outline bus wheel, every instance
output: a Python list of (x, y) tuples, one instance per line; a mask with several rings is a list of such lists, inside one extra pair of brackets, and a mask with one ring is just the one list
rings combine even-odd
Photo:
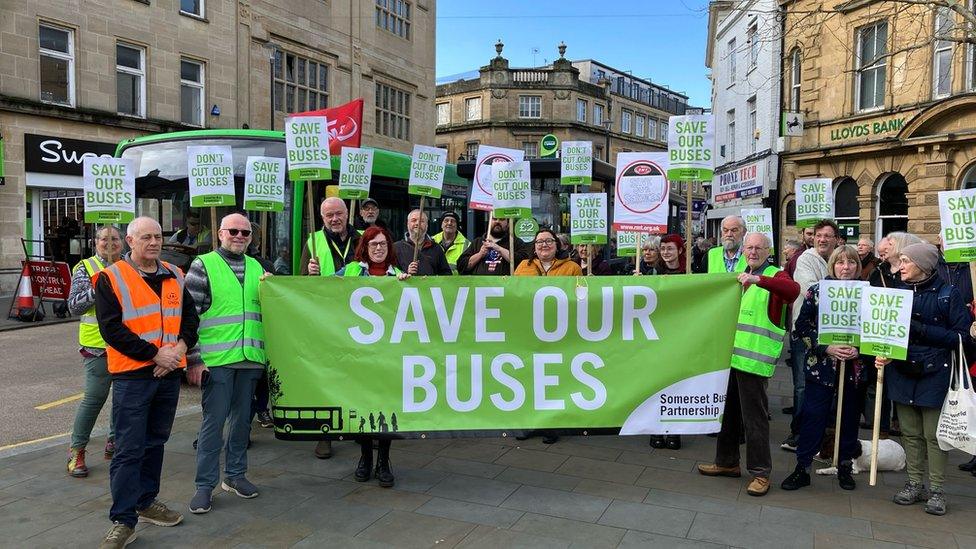
[(326, 424), (323, 424), (320, 429), (323, 433), (329, 433), (330, 429), (330, 425)]
[(283, 429), (285, 433), (291, 433), (292, 431), (292, 426), (289, 424), (285, 424), (287, 425), (284, 425)]

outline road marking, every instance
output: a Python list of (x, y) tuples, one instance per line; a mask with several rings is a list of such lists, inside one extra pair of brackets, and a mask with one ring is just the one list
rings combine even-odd
[(45, 410), (64, 404), (78, 400), (83, 397), (84, 393), (80, 393), (58, 400), (44, 404), (33, 407), (37, 410)]
[(70, 432), (66, 432), (64, 433), (58, 434), (27, 441), (12, 444), (4, 446), (0, 446), (0, 451), (2, 451), (14, 448), (54, 439), (68, 435), (70, 435)]

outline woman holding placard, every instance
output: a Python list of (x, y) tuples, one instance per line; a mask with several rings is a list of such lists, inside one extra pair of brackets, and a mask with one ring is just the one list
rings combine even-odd
[[(936, 436), (940, 413), (948, 390), (954, 350), (959, 347), (961, 338), (969, 338), (969, 327), (973, 320), (958, 290), (942, 281), (936, 271), (940, 256), (937, 247), (927, 243), (915, 243), (902, 248), (898, 258), (901, 283), (914, 293), (906, 361), (878, 357), (875, 362), (878, 368), (890, 363), (890, 367), (885, 369), (885, 386), (888, 397), (896, 404), (907, 461), (908, 480), (903, 489), (893, 497), (895, 503), (906, 506), (926, 500), (925, 512), (935, 515), (945, 515), (946, 499), (943, 489), (947, 452), (940, 449)], [(926, 462), (928, 466), (929, 490), (923, 484)]]
[[(834, 427), (840, 429), (840, 441), (837, 474), (840, 487), (849, 491), (856, 487), (851, 462), (860, 455), (860, 444), (858, 438), (859, 418), (867, 385), (867, 369), (858, 349), (850, 345), (818, 345), (819, 328), (820, 283), (814, 283), (808, 290), (794, 326), (794, 334), (805, 346), (805, 393), (801, 410), (796, 454), (797, 464), (795, 470), (780, 484), (783, 490), (795, 490), (810, 484), (810, 469), (814, 457), (821, 445), (836, 394), (843, 383), (843, 398), (840, 424)], [(828, 275), (825, 280), (859, 281), (861, 264), (856, 247), (845, 245), (834, 250), (827, 261)], [(839, 380), (839, 364), (846, 361), (843, 380)], [(841, 312), (847, 308), (840, 306)]]
[(648, 275), (652, 275), (661, 274), (662, 270), (660, 252), (660, 237), (654, 236), (646, 238), (641, 248), (641, 255), (637, 271), (633, 274)]
[[(665, 275), (678, 274), (685, 274), (685, 248), (683, 239), (677, 234), (669, 234), (661, 238), (659, 248), (661, 261), (657, 274)], [(649, 445), (659, 449), (664, 448), (675, 450), (681, 449), (681, 439), (679, 435), (651, 435)]]
[[(354, 260), (335, 273), (335, 276), (357, 277), (378, 276), (395, 276), (400, 280), (405, 280), (411, 276), (396, 268), (396, 258), (393, 252), (393, 238), (387, 230), (378, 226), (368, 227), (360, 238), (355, 251)], [(361, 458), (354, 473), (355, 480), (359, 482), (367, 482), (373, 474), (381, 487), (393, 487), (395, 480), (390, 464), (391, 439), (381, 435), (377, 437), (366, 435), (357, 437), (361, 450)], [(373, 438), (379, 438), (375, 471), (373, 469)], [(382, 411), (378, 411), (380, 420), (379, 427), (381, 433), (387, 428)], [(394, 427), (396, 427), (394, 414)], [(361, 417), (366, 417), (364, 413)]]

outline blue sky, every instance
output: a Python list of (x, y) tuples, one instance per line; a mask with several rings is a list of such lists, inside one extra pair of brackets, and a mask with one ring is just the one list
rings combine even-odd
[(469, 0), (439, 0), (437, 4), (436, 72), (438, 77), (475, 70), (484, 65), (495, 55), (494, 44), (500, 38), (505, 45), (503, 54), (515, 68), (541, 65), (558, 57), (557, 46), (562, 39), (568, 47), (566, 57), (574, 60), (591, 58), (623, 71), (631, 70), (634, 74), (688, 95), (693, 106), (710, 106), (710, 82), (705, 76), (704, 55), (707, 32), (707, 0), (701, 0), (494, 0), (486, 3)]

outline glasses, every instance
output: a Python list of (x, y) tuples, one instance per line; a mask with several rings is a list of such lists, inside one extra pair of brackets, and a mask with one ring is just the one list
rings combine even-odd
[(383, 242), (368, 242), (367, 244), (370, 249), (376, 249), (387, 248), (389, 244), (385, 241), (381, 241)]
[(238, 236), (239, 233), (242, 237), (247, 237), (251, 236), (252, 232), (251, 230), (239, 229), (233, 228), (228, 229), (222, 229), (228, 232), (232, 236)]
[(535, 244), (537, 245), (550, 246), (555, 244), (556, 240), (549, 238), (547, 239), (539, 239), (535, 240)]

